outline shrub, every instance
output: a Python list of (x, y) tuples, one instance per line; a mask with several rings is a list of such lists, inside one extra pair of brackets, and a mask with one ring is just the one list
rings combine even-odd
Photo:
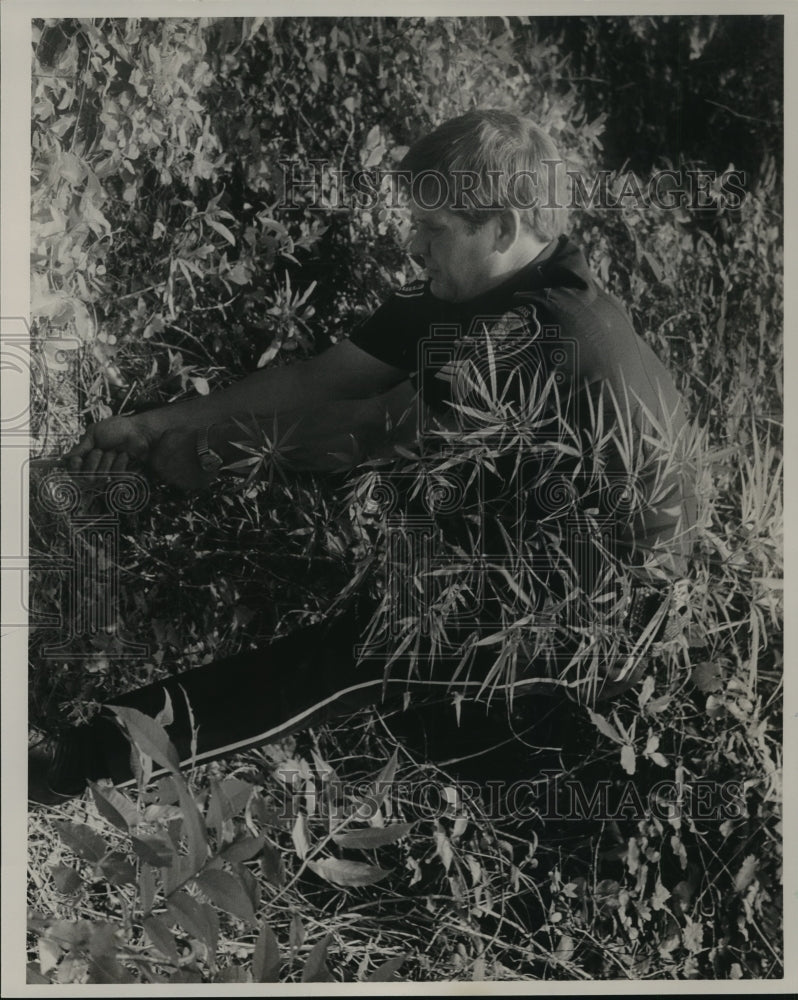
[[(166, 762), (171, 776), (129, 797), (97, 786), (90, 801), (31, 816), (32, 982), (160, 982), (479, 978), (760, 977), (779, 976), (781, 577), (781, 192), (778, 160), (771, 159), (739, 209), (574, 211), (573, 228), (600, 280), (626, 302), (641, 333), (674, 372), (695, 417), (702, 504), (696, 551), (683, 579), (685, 632), (646, 661), (639, 686), (608, 706), (569, 707), (557, 761), (535, 753), (501, 765), (533, 781), (532, 809), (525, 819), (489, 811), (478, 795), (415, 824), (406, 800), (395, 814), (352, 820), (364, 795), (338, 802), (360, 839), (343, 841), (320, 806), (334, 771), (353, 780), (385, 771), (415, 788), (431, 773), (461, 793), (469, 776), (413, 759), (409, 742), (395, 758), (397, 721), (375, 712), (304, 736), (297, 743), (180, 776), (157, 721), (127, 718), (129, 734), (145, 757)], [(587, 113), (584, 84), (571, 71), (579, 61), (611, 80), (617, 32), (639, 59), (635, 112), (653, 123), (644, 82), (669, 60), (668, 39), (704, 30), (697, 22), (570, 20), (563, 41), (546, 22), (522, 18), (106, 19), (35, 21), (33, 94), (32, 335), (49, 378), (34, 389), (34, 434), (40, 455), (55, 455), (87, 420), (212, 390), (256, 366), (288, 364), (346, 335), (390, 287), (412, 277), (391, 212), (340, 212), (305, 201), (284, 206), (285, 160), (327, 159), (341, 170), (391, 166), (419, 131), (471, 106), (511, 107), (529, 113), (554, 135), (573, 167), (590, 175), (602, 163), (605, 128), (624, 135), (615, 106)], [(31, 638), (31, 721), (42, 728), (79, 719), (121, 688), (236, 651), (322, 613), (347, 582), (359, 576), (378, 590), (387, 555), (385, 526), (365, 514), (360, 502), (375, 474), (365, 467), (343, 482), (309, 476), (184, 501), (156, 488), (147, 507), (121, 521), (119, 622), (76, 638), (70, 658), (44, 657), (45, 627)], [(578, 824), (552, 812), (545, 798), (555, 777), (623, 794), (643, 794), (665, 777), (685, 802), (701, 779), (729, 792), (728, 814), (704, 823), (645, 804)], [(69, 554), (71, 520), (33, 505), (31, 551)], [(33, 613), (61, 610), (60, 570), (54, 563), (32, 575)], [(119, 656), (124, 641), (148, 642), (151, 655), (133, 667)], [(672, 164), (697, 162), (706, 150), (669, 148)], [(746, 89), (754, 62), (745, 61), (731, 75)], [(643, 188), (652, 162), (633, 163)], [(421, 472), (445, 472), (440, 453)], [(616, 169), (609, 181), (619, 189), (630, 173)], [(438, 581), (454, 596), (455, 573)], [(460, 462), (490, 459), (476, 450)]]

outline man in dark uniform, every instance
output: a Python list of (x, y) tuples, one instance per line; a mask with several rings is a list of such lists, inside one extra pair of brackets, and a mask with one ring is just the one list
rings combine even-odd
[[(667, 424), (677, 438), (686, 418), (669, 372), (634, 331), (620, 304), (599, 287), (580, 250), (563, 234), (565, 209), (546, 200), (541, 177), (559, 158), (551, 140), (532, 123), (504, 111), (474, 111), (445, 123), (411, 148), (403, 163), (414, 230), (410, 251), (426, 270), (425, 278), (397, 290), (349, 339), (304, 362), (258, 371), (226, 390), (138, 415), (112, 418), (91, 426), (67, 458), (70, 469), (102, 475), (126, 469), (130, 460), (145, 462), (154, 477), (189, 492), (210, 486), (225, 464), (240, 459), (241, 421), (254, 421), (277, 440), (292, 429), (283, 461), (297, 470), (330, 471), (358, 465), (364, 458), (391, 455), (396, 444), (416, 445), (428, 426), (449, 431), (449, 441), (468, 441), (485, 416), (472, 403), (476, 385), (495, 426), (497, 413), (535, 412), (535, 395), (555, 389), (554, 405), (547, 409), (551, 440), (563, 441), (563, 427), (574, 435), (569, 453), (596, 457), (596, 423), (627, 429), (613, 438), (620, 457), (654, 425)], [(113, 702), (156, 715), (170, 696), (175, 718), (168, 730), (182, 761), (191, 757), (191, 713), (200, 738), (195, 760), (202, 762), (277, 739), (334, 712), (344, 712), (399, 692), (426, 698), (446, 690), (451, 679), (392, 670), (386, 680), (383, 662), (358, 662), (353, 648), (375, 607), (357, 594), (344, 614), (274, 641), (264, 649), (246, 652), (125, 694)], [(110, 712), (101, 712), (91, 723), (62, 732), (51, 755), (33, 755), (30, 797), (47, 802), (81, 792), (87, 779), (131, 780), (128, 747)], [(661, 497), (628, 519), (626, 545), (639, 555), (666, 538), (677, 561), (687, 552), (687, 532), (694, 516), (690, 485), (677, 463), (659, 492)], [(480, 680), (461, 679), (461, 694), (478, 693)], [(536, 523), (542, 511), (526, 507), (524, 517)], [(590, 462), (581, 462), (571, 481), (579, 482)], [(537, 440), (546, 438), (545, 419), (536, 430)], [(591, 486), (601, 508), (603, 488)]]

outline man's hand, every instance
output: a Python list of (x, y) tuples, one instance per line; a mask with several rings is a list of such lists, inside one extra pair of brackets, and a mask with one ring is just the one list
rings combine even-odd
[(154, 477), (165, 484), (175, 487), (188, 494), (207, 488), (217, 477), (217, 473), (210, 473), (203, 470), (197, 453), (197, 434), (196, 430), (175, 429), (164, 432), (149, 455), (148, 466)]
[(69, 471), (92, 473), (99, 475), (124, 471), (131, 460), (142, 462), (146, 460), (155, 440), (154, 436), (146, 430), (143, 422), (135, 417), (114, 416), (90, 426), (81, 441), (64, 457)]

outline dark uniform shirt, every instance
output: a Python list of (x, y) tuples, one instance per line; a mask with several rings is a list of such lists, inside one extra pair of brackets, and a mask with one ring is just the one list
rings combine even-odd
[[(616, 428), (613, 449), (604, 447), (604, 467), (617, 479), (621, 493), (631, 454), (656, 425), (669, 428), (666, 436), (675, 440), (686, 422), (683, 404), (671, 375), (647, 343), (638, 336), (621, 304), (599, 286), (580, 249), (563, 235), (517, 273), (498, 286), (466, 302), (450, 303), (433, 297), (428, 282), (415, 281), (393, 293), (351, 336), (353, 343), (384, 362), (406, 371), (427, 405), (444, 414), (453, 402), (473, 414), (486, 403), (477, 386), (492, 381), (493, 392), (518, 401), (554, 382), (566, 426), (578, 427), (584, 456)], [(648, 549), (657, 538), (673, 538), (673, 551), (681, 556), (688, 551), (689, 528), (696, 517), (691, 469), (675, 461), (662, 482), (651, 465), (638, 477), (650, 499), (643, 516), (636, 518), (633, 543), (638, 552)], [(597, 503), (607, 506), (613, 493), (604, 480)], [(541, 510), (527, 507), (527, 517), (537, 518)], [(469, 375), (462, 362), (472, 361)]]

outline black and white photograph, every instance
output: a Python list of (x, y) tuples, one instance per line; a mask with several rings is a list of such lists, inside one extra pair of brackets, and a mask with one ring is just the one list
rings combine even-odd
[(2, 329), (4, 848), (4, 957), (25, 995), (77, 995), (96, 986), (247, 994), (414, 991), (633, 993), (787, 991), (795, 968), (785, 956), (784, 911), (796, 902), (784, 851), (784, 670), (784, 559), (785, 33), (791, 15), (740, 10), (603, 13), (592, 6), (509, 13), (277, 13), (266, 5), (150, 4), (48, 6), (11, 0), (3, 16), (3, 220)]

